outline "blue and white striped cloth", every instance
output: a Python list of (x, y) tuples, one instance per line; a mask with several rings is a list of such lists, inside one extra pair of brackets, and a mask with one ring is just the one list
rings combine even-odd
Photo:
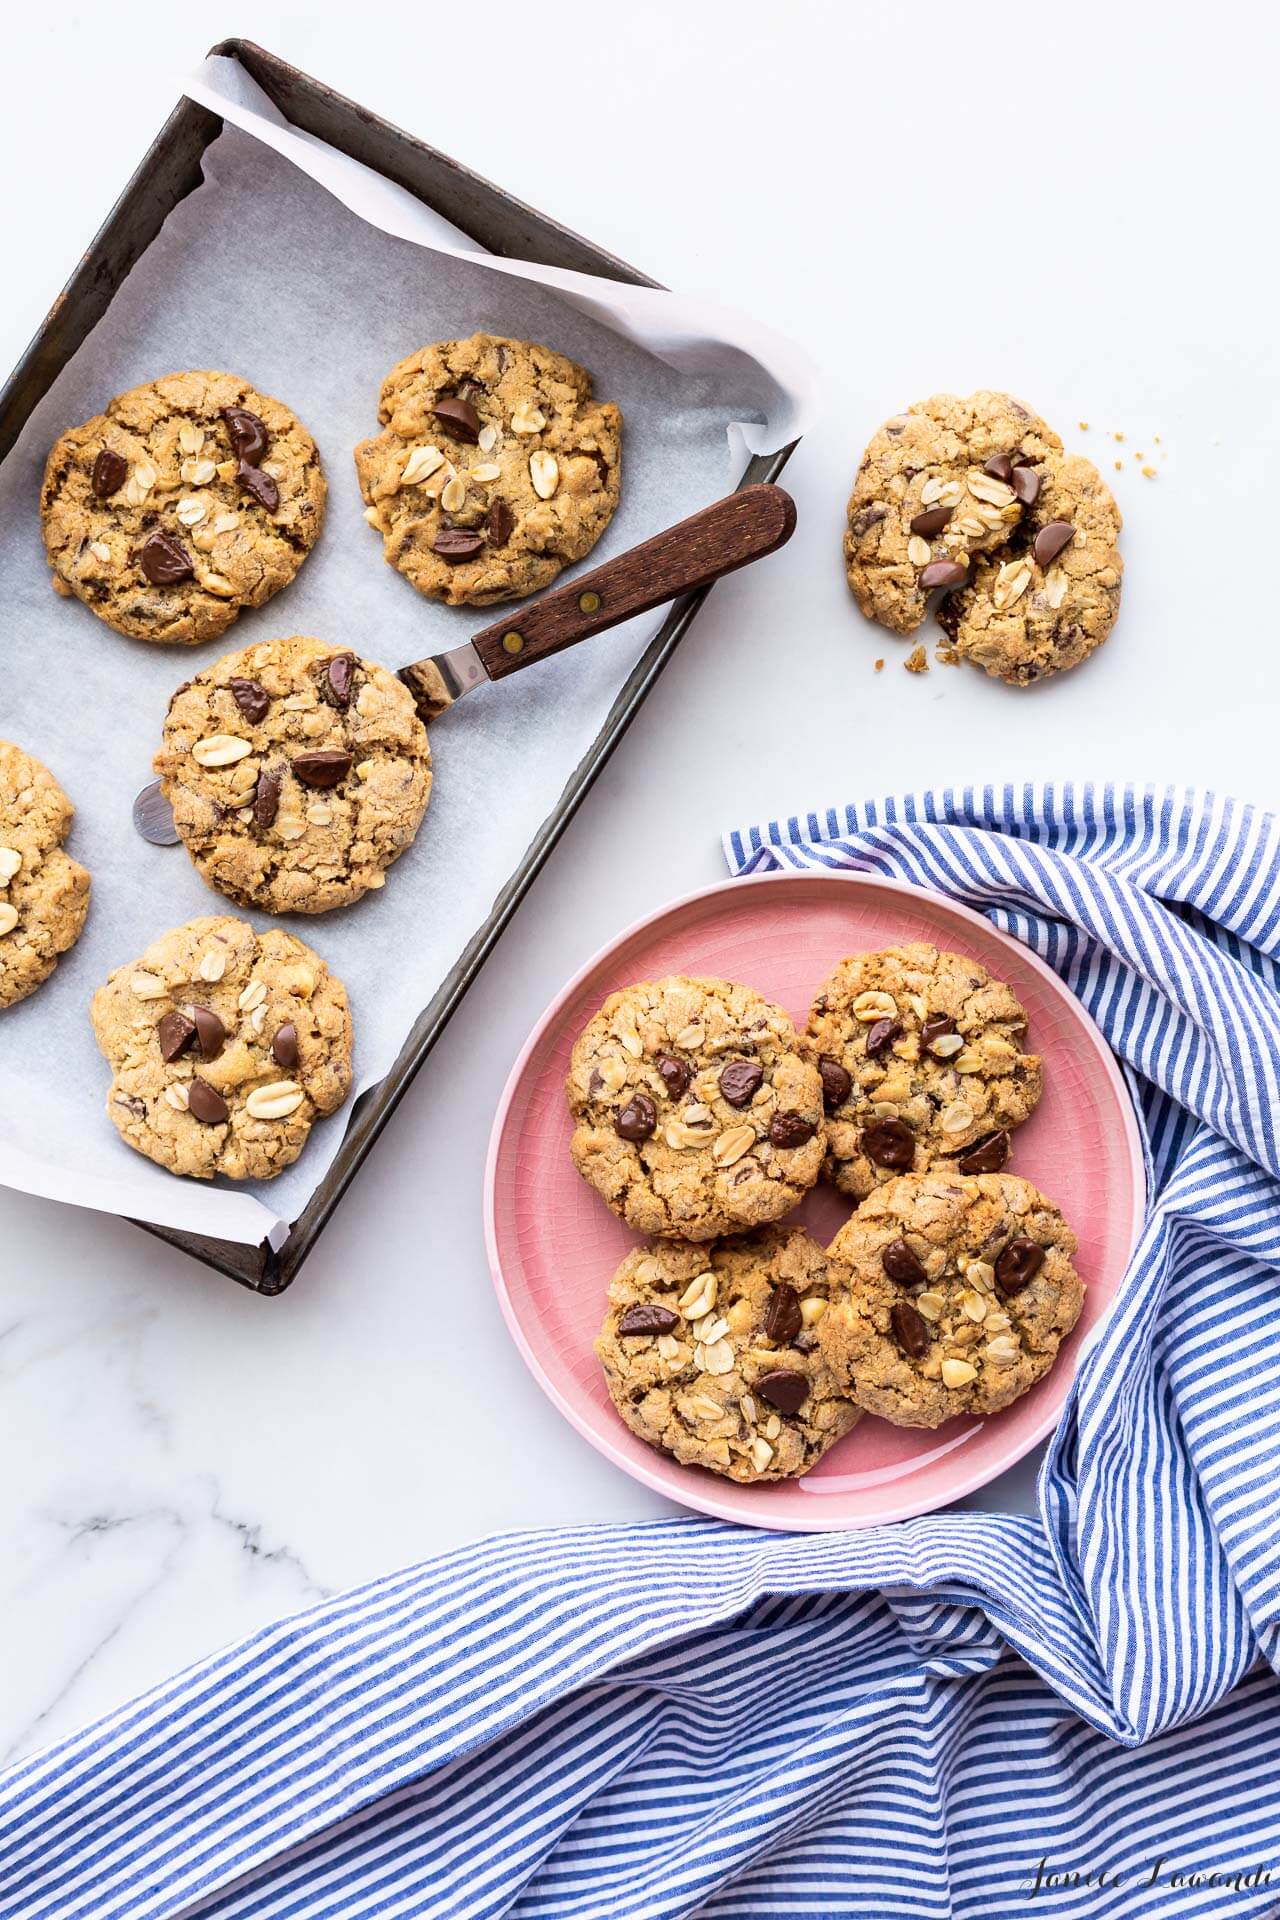
[(853, 867), (945, 890), (1036, 949), (1076, 990), (1131, 1072), (1147, 1124), (1156, 1199), (1112, 1318), (1085, 1361), (1041, 1475), (1039, 1518), (945, 1514), (850, 1536), (782, 1537), (696, 1520), (503, 1536), (382, 1580), (253, 1636), (0, 1778), (0, 1912), (9, 1920), (423, 1916), (615, 1917), (736, 1916), (1255, 1916), (1280, 1914), (1280, 1458), (1280, 1173), (1276, 1137), (1280, 1048), (1280, 838), (1275, 820), (1233, 802), (1191, 796), (1027, 787), (851, 807), (727, 836), (731, 867)]

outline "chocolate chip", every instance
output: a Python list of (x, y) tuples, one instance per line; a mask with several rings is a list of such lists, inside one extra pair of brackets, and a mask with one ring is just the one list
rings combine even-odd
[(752, 1386), (753, 1393), (784, 1414), (795, 1414), (808, 1396), (809, 1382), (805, 1374), (796, 1371), (779, 1369), (757, 1377)]
[(222, 410), (222, 417), (225, 422), (233, 451), (239, 461), (251, 467), (257, 467), (268, 449), (270, 442), (266, 424), (254, 413), (244, 408), (227, 408)]
[(937, 506), (916, 514), (909, 524), (910, 532), (925, 538), (930, 538), (942, 531), (951, 517), (952, 509), (945, 506)]
[(226, 1036), (226, 1029), (220, 1017), (210, 1008), (201, 1004), (192, 1006), (192, 1015), (195, 1025), (196, 1036), (202, 1057), (207, 1060), (215, 1059), (222, 1049)]
[(157, 1034), (163, 1060), (168, 1063), (179, 1057), (191, 1044), (196, 1034), (195, 1022), (176, 1009), (165, 1014), (158, 1023)]
[(150, 583), (159, 586), (176, 584), (193, 576), (194, 567), (186, 551), (175, 538), (159, 530), (152, 532), (141, 548), (139, 558), (142, 573)]
[(996, 1259), (994, 1268), (996, 1284), (1002, 1294), (1009, 1296), (1022, 1291), (1037, 1274), (1044, 1262), (1046, 1249), (1023, 1235), (1011, 1241)]
[(829, 1056), (820, 1056), (818, 1064), (822, 1087), (825, 1112), (831, 1113), (847, 1099), (852, 1089), (852, 1076), (839, 1062)]
[(881, 1266), (886, 1275), (897, 1284), (905, 1287), (923, 1285), (928, 1277), (922, 1263), (905, 1240), (899, 1237), (884, 1248), (881, 1255)]
[(273, 1037), (271, 1048), (273, 1057), (280, 1068), (291, 1069), (297, 1065), (299, 1054), (298, 1049), (296, 1025), (292, 1022), (285, 1022), (276, 1031)]
[(1005, 484), (1010, 484), (1013, 469), (1011, 457), (1006, 453), (1001, 452), (993, 456), (984, 463), (983, 472)]
[(915, 1138), (910, 1127), (897, 1118), (886, 1118), (876, 1121), (864, 1130), (861, 1139), (862, 1149), (875, 1164), (890, 1170), (909, 1170), (914, 1162)]
[(734, 1108), (746, 1108), (763, 1082), (763, 1069), (757, 1061), (739, 1059), (729, 1062), (721, 1071), (719, 1077), (720, 1092), (727, 1103)]
[(347, 652), (333, 657), (327, 664), (322, 690), (324, 696), (332, 705), (344, 711), (349, 708), (353, 691), (356, 662), (354, 654)]
[(1073, 524), (1064, 520), (1054, 520), (1045, 524), (1036, 534), (1032, 550), (1035, 563), (1046, 570), (1072, 539), (1075, 531)]
[(655, 1303), (637, 1303), (624, 1310), (617, 1323), (617, 1334), (621, 1337), (653, 1336), (671, 1332), (678, 1325), (679, 1317), (675, 1312)]
[(855, 537), (861, 537), (873, 526), (886, 519), (887, 509), (882, 505), (874, 504), (861, 509), (851, 522), (851, 531)]
[(779, 1112), (774, 1115), (769, 1127), (768, 1136), (771, 1143), (781, 1149), (794, 1149), (802, 1146), (812, 1139), (816, 1131), (816, 1123), (795, 1112)]
[(928, 1324), (913, 1305), (906, 1301), (896, 1301), (890, 1309), (890, 1319), (894, 1334), (903, 1353), (914, 1359), (921, 1359), (927, 1353), (931, 1340)]
[(237, 470), (237, 479), (240, 485), (247, 490), (270, 512), (274, 513), (279, 505), (279, 489), (276, 479), (255, 467), (241, 460)]
[(901, 1036), (903, 1029), (902, 1022), (893, 1016), (879, 1019), (871, 1025), (866, 1036), (866, 1052), (874, 1058), (879, 1058), (888, 1050), (894, 1040)]
[(231, 693), (242, 714), (252, 724), (259, 724), (265, 717), (270, 705), (270, 698), (265, 689), (258, 681), (237, 677), (231, 679), (229, 683)]
[(1041, 486), (1041, 476), (1031, 465), (1021, 463), (1014, 467), (1010, 482), (1016, 497), (1027, 507), (1033, 505), (1039, 494)]
[(688, 1088), (692, 1078), (692, 1069), (688, 1064), (670, 1055), (663, 1055), (658, 1058), (657, 1069), (671, 1100), (678, 1100)]
[(998, 1130), (983, 1137), (958, 1158), (957, 1165), (960, 1172), (967, 1175), (998, 1172), (1008, 1161), (1010, 1153), (1010, 1136), (1006, 1130)]
[(503, 498), (496, 498), (492, 503), (485, 521), (485, 531), (490, 544), (497, 547), (506, 545), (515, 527), (515, 514), (508, 504)]
[(454, 397), (440, 400), (433, 408), (434, 415), (454, 438), (472, 444), (477, 444), (482, 423), (476, 410), (466, 398)]
[(950, 589), (965, 581), (967, 570), (965, 566), (955, 561), (935, 561), (927, 565), (921, 572), (918, 582), (925, 592), (940, 588)]
[(921, 1032), (921, 1046), (925, 1051), (932, 1052), (936, 1041), (956, 1032), (955, 1022), (951, 1016), (944, 1013), (928, 1014), (922, 1025)]
[(194, 1077), (188, 1085), (188, 1111), (198, 1120), (206, 1124), (221, 1124), (229, 1118), (229, 1110), (226, 1103), (216, 1090), (200, 1077)]
[(107, 499), (120, 488), (126, 478), (128, 469), (126, 460), (113, 449), (103, 447), (97, 455), (92, 468), (91, 485), (93, 493), (100, 499)]
[(764, 1322), (764, 1335), (778, 1345), (790, 1345), (803, 1326), (798, 1294), (789, 1284), (781, 1283), (774, 1287)]
[(656, 1109), (652, 1100), (644, 1093), (638, 1092), (614, 1115), (614, 1128), (619, 1137), (630, 1142), (640, 1142), (650, 1137), (655, 1130), (657, 1122)]
[(351, 768), (353, 756), (348, 750), (335, 749), (312, 751), (295, 756), (291, 764), (293, 773), (298, 780), (309, 787), (322, 789), (333, 788), (343, 780)]
[(484, 547), (484, 536), (479, 532), (461, 528), (441, 527), (434, 536), (432, 550), (451, 564), (458, 564), (474, 557)]
[(259, 776), (256, 786), (253, 803), (254, 818), (257, 825), (266, 828), (273, 824), (277, 815), (282, 775), (276, 771), (263, 771)]

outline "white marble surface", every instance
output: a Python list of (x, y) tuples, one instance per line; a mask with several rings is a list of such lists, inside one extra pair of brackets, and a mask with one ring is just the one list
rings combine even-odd
[[(213, 1646), (323, 1594), (495, 1527), (653, 1514), (660, 1503), (597, 1459), (544, 1402), (503, 1333), (482, 1254), (479, 1189), (488, 1127), (511, 1057), (566, 973), (629, 919), (719, 874), (718, 830), (762, 814), (927, 782), (1041, 775), (1197, 780), (1275, 803), (1278, 663), (1269, 578), (1277, 381), (1272, 302), (1268, 58), (1246, 46), (1233, 8), (1202, 16), (1187, 46), (1173, 16), (1095, 3), (990, 19), (936, 3), (777, 6), (749, 0), (606, 8), (565, 0), (554, 13), (488, 0), (481, 39), (467, 32), (466, 85), (439, 86), (438, 15), (392, 0), (357, 31), (348, 8), (256, 6), (255, 37), (664, 278), (745, 304), (805, 340), (823, 373), (821, 421), (789, 471), (801, 529), (784, 555), (719, 589), (289, 1295), (256, 1300), (119, 1221), (0, 1193), (0, 1759), (26, 1753)], [(1022, 697), (964, 671), (907, 677), (897, 643), (866, 630), (850, 607), (837, 557), (842, 505), (859, 448), (880, 416), (934, 388), (987, 383), (1019, 391), (1115, 475), (1127, 522), (1126, 608), (1112, 645), (1081, 673)], [(0, 315), (0, 359), (11, 364), (176, 94), (175, 71), (204, 51), (201, 23), (145, 3), (127, 14), (27, 10), (9, 32), (17, 72), (0, 125), (0, 158), (11, 183), (40, 155), (40, 194), (7, 197), (7, 259), (22, 262)], [(1031, 1466), (987, 1491), (991, 1505), (1026, 1505)]]

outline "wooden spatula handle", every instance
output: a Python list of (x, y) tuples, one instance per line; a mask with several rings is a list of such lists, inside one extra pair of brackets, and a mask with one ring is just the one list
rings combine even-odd
[(632, 617), (704, 587), (728, 573), (778, 549), (792, 536), (796, 518), (794, 502), (785, 491), (769, 483), (744, 488), (536, 601), (510, 610), (504, 617), (472, 638), (489, 676), (496, 680)]

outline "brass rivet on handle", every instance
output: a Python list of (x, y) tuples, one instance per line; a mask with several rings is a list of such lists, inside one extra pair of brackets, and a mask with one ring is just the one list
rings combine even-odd
[(502, 644), (504, 651), (511, 655), (518, 654), (524, 646), (524, 636), (518, 631), (512, 630), (505, 633), (502, 637)]
[(579, 597), (578, 604), (581, 611), (585, 614), (593, 614), (600, 609), (601, 601), (600, 596), (597, 592), (588, 590), (582, 593)]

